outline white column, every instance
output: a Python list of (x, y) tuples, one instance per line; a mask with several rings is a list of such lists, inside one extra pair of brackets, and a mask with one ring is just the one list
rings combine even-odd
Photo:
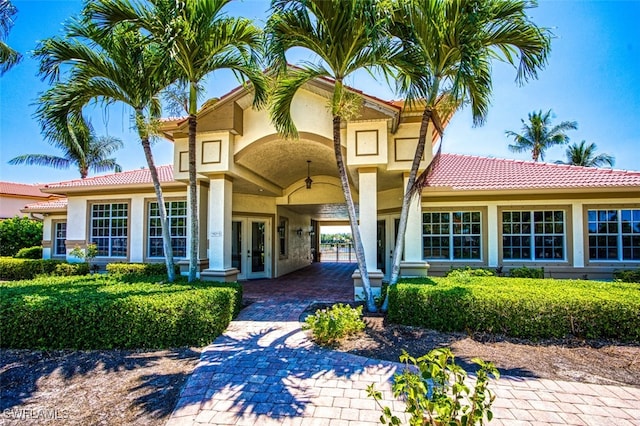
[(208, 235), (209, 241), (209, 268), (205, 270), (201, 273), (201, 278), (205, 280), (220, 281), (236, 281), (238, 270), (231, 267), (232, 223), (232, 196), (233, 184), (230, 178), (221, 175), (210, 179), (208, 207), (209, 211)]
[(487, 207), (487, 239), (488, 267), (498, 267), (499, 257), (498, 227), (499, 222), (497, 204), (489, 204)]
[(359, 169), (359, 225), (363, 243), (367, 268), (368, 272), (377, 270), (377, 168), (363, 168)]
[[(411, 200), (409, 208), (407, 220), (407, 227), (405, 235), (404, 248), (404, 256), (405, 262), (423, 262), (422, 239), (422, 215), (421, 198), (418, 195)], [(403, 183), (403, 191), (406, 189), (408, 177), (406, 174)]]
[(573, 251), (573, 266), (581, 268), (585, 266), (584, 237), (584, 226), (583, 205), (579, 202), (573, 202), (571, 210), (572, 218)]
[(130, 219), (130, 241), (129, 246), (130, 250), (129, 257), (130, 262), (144, 262), (144, 240), (147, 234), (146, 230), (144, 229), (146, 210), (143, 196), (132, 196), (130, 204), (129, 221)]

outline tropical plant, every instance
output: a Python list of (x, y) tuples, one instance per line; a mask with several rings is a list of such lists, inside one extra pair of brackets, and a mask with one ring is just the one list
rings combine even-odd
[(314, 341), (321, 345), (330, 345), (345, 337), (356, 334), (365, 329), (366, 325), (362, 319), (362, 306), (353, 307), (339, 303), (333, 305), (329, 308), (316, 310), (315, 315), (310, 315), (306, 318), (302, 328), (306, 330), (311, 330)]
[(70, 20), (65, 27), (65, 36), (44, 40), (37, 49), (36, 55), (40, 60), (40, 73), (52, 80), (59, 80), (62, 66), (69, 67), (66, 81), (59, 81), (42, 95), (37, 113), (43, 129), (56, 126), (70, 114), (76, 113), (93, 100), (100, 100), (106, 108), (110, 104), (120, 102), (133, 109), (135, 124), (150, 172), (159, 208), (168, 281), (172, 282), (175, 278), (174, 265), (170, 231), (162, 190), (151, 148), (151, 140), (157, 120), (161, 113), (159, 93), (172, 82), (171, 68), (161, 62), (165, 53), (157, 44), (150, 40), (130, 24), (119, 24), (105, 30), (98, 28), (90, 18), (90, 9), (83, 19)]
[(569, 130), (577, 130), (577, 122), (573, 121), (564, 121), (557, 125), (551, 127), (552, 110), (543, 113), (541, 110), (537, 112), (532, 112), (528, 114), (528, 123), (523, 119), (521, 120), (523, 125), (521, 134), (509, 130), (505, 132), (506, 135), (513, 138), (515, 143), (508, 146), (511, 151), (516, 153), (531, 152), (533, 161), (544, 160), (544, 154), (547, 149), (556, 145), (563, 145), (569, 142), (569, 138), (566, 133)]
[(17, 10), (10, 0), (0, 0), (0, 75), (2, 75), (21, 60), (21, 55), (4, 42), (14, 23), (14, 15), (17, 14)]
[(48, 127), (44, 129), (45, 136), (49, 143), (63, 151), (63, 156), (58, 156), (46, 154), (25, 154), (11, 159), (8, 163), (12, 165), (34, 165), (51, 167), (59, 169), (67, 169), (73, 166), (77, 167), (81, 178), (85, 179), (91, 169), (95, 172), (103, 172), (110, 171), (121, 172), (123, 168), (117, 163), (115, 158), (107, 158), (123, 146), (123, 142), (115, 137), (105, 136), (97, 137), (94, 132), (93, 127), (80, 116), (69, 115), (67, 123), (63, 120), (48, 123)]
[[(395, 375), (392, 387), (394, 397), (403, 399), (406, 403), (406, 413), (410, 414), (410, 425), (439, 426), (449, 425), (464, 426), (483, 425), (485, 419), (491, 421), (493, 417), (491, 407), (496, 397), (494, 392), (489, 389), (489, 381), (492, 375), (496, 381), (501, 376), (493, 363), (474, 358), (472, 362), (478, 366), (473, 387), (467, 384), (468, 373), (460, 365), (456, 364), (454, 355), (449, 348), (437, 348), (418, 358), (413, 357), (403, 350), (399, 360), (407, 365), (402, 373)], [(380, 402), (382, 395), (373, 385), (367, 387), (367, 395), (374, 399), (382, 412), (380, 419), (381, 424), (401, 425), (401, 420), (393, 414), (390, 407), (383, 407)]]
[[(517, 67), (516, 81), (521, 83), (537, 76), (537, 71), (545, 65), (550, 46), (550, 35), (546, 29), (538, 27), (527, 18), (526, 11), (535, 5), (530, 1), (500, 0), (479, 1), (469, 0), (434, 1), (430, 0), (414, 0), (398, 3), (392, 32), (400, 39), (403, 49), (393, 60), (398, 71), (397, 89), (406, 99), (408, 107), (420, 107), (423, 111), (417, 145), (404, 193), (389, 285), (394, 285), (398, 282), (409, 208), (413, 197), (420, 194), (431, 169), (436, 165), (442, 148), (442, 139), (430, 166), (418, 176), (419, 170), (426, 144), (429, 125), (433, 125), (442, 138), (444, 121), (460, 108), (466, 105), (470, 107), (475, 125), (483, 125), (489, 106), (492, 89), (491, 66), (493, 60), (503, 61)], [(381, 310), (386, 311), (388, 307), (388, 297)]]
[[(333, 143), (335, 156), (350, 222), (357, 261), (362, 279), (368, 311), (377, 311), (371, 288), (365, 258), (363, 245), (348, 177), (343, 157), (340, 132), (342, 120), (352, 118), (362, 103), (361, 96), (344, 86), (344, 80), (356, 71), (384, 66), (389, 60), (392, 48), (386, 35), (385, 17), (390, 14), (383, 9), (384, 4), (375, 0), (346, 1), (340, 0), (273, 0), (272, 5), (273, 12), (267, 23), (268, 57), (272, 68), (277, 74), (277, 85), (273, 92), (269, 113), (276, 128), (285, 138), (296, 138), (297, 130), (291, 116), (291, 103), (298, 90), (310, 81), (319, 78), (328, 78), (334, 81), (330, 104), (333, 121)], [(288, 68), (285, 55), (290, 49), (298, 47), (308, 50), (318, 58), (317, 63), (306, 62), (298, 68)]]
[(248, 19), (225, 17), (223, 9), (231, 0), (186, 0), (178, 2), (170, 0), (152, 0), (145, 2), (122, 0), (97, 0), (91, 7), (96, 17), (107, 26), (123, 21), (130, 22), (150, 33), (152, 39), (157, 41), (164, 51), (166, 64), (175, 66), (177, 80), (188, 86), (188, 135), (190, 222), (189, 281), (195, 280), (198, 266), (199, 233), (196, 170), (196, 143), (198, 100), (198, 91), (204, 78), (215, 70), (230, 69), (240, 79), (250, 81), (254, 90), (254, 107), (260, 107), (266, 100), (266, 81), (258, 63), (258, 53), (262, 45), (261, 31)]
[(600, 167), (606, 164), (612, 168), (615, 162), (615, 158), (608, 154), (604, 153), (596, 155), (597, 145), (594, 143), (587, 144), (584, 139), (579, 145), (575, 143), (568, 146), (566, 152), (566, 157), (567, 159), (566, 164), (588, 167)]

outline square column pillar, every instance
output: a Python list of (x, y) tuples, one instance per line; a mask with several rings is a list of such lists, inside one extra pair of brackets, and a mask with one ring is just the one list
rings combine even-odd
[(586, 263), (584, 234), (584, 227), (583, 204), (580, 202), (573, 202), (571, 209), (572, 226), (573, 248), (573, 264), (574, 268), (584, 268)]
[[(359, 169), (359, 227), (365, 253), (365, 260), (371, 285), (372, 293), (376, 296), (380, 295), (383, 273), (377, 267), (377, 167), (365, 167)], [(354, 292), (355, 300), (359, 300), (364, 298), (364, 292), (362, 288), (361, 275), (359, 270), (356, 270), (352, 277), (354, 280)]]
[[(411, 201), (409, 208), (407, 220), (407, 227), (404, 242), (404, 261), (401, 262), (400, 269), (400, 276), (407, 277), (426, 276), (428, 271), (429, 265), (423, 258), (422, 241), (422, 209), (420, 197), (414, 197)], [(403, 181), (403, 191), (406, 190), (408, 179), (408, 173), (405, 173)]]
[(208, 208), (209, 212), (208, 234), (209, 242), (209, 268), (200, 273), (203, 280), (229, 282), (237, 280), (237, 275), (239, 271), (231, 266), (232, 228), (232, 194), (233, 184), (231, 178), (223, 175), (210, 178), (209, 189), (209, 204)]
[(487, 207), (487, 224), (488, 266), (494, 268), (499, 266), (499, 242), (498, 238), (499, 232), (499, 224), (501, 221), (498, 215), (498, 209), (496, 204), (489, 204)]

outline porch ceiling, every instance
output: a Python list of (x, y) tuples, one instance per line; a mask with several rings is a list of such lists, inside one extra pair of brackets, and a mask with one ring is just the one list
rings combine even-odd
[(255, 147), (250, 147), (251, 151), (246, 154), (236, 158), (236, 163), (259, 175), (283, 189), (288, 187), (295, 182), (307, 176), (307, 159), (312, 162), (310, 166), (311, 175), (322, 175), (338, 177), (336, 162), (332, 151), (322, 144), (301, 140), (277, 140)]

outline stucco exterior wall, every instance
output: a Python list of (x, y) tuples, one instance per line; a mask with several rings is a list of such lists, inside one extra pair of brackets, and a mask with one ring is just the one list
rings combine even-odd
[(29, 215), (26, 213), (22, 213), (20, 210), (24, 208), (28, 204), (37, 202), (43, 199), (30, 199), (18, 197), (14, 197), (6, 195), (2, 195), (0, 198), (0, 219), (7, 218), (11, 218), (17, 216), (21, 217)]
[[(312, 238), (309, 233), (310, 229), (310, 216), (296, 213), (289, 209), (282, 207), (278, 207), (278, 214), (276, 220), (276, 232), (274, 256), (276, 260), (276, 265), (275, 276), (281, 276), (289, 273), (306, 266), (311, 263), (311, 256), (310, 247)], [(288, 223), (288, 228), (286, 232), (288, 246), (286, 257), (280, 256), (277, 229), (280, 218), (286, 218)], [(296, 232), (301, 229), (301, 236)]]

